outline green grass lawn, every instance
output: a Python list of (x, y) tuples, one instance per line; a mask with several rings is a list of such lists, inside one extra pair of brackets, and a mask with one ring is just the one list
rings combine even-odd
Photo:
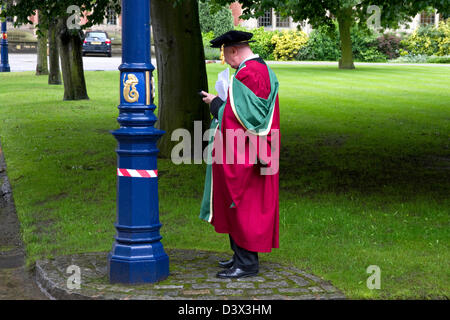
[[(306, 65), (272, 65), (280, 81), (281, 146), (280, 179), (280, 248), (269, 254), (261, 254), (261, 261), (275, 260), (291, 264), (329, 280), (351, 298), (449, 298), (450, 284), (449, 262), (450, 160), (450, 85), (449, 68), (410, 66), (358, 66), (356, 70), (338, 70), (336, 66)], [(46, 77), (35, 77), (32, 72), (0, 74), (0, 137), (5, 155), (30, 267), (36, 259), (77, 252), (108, 251), (112, 248), (116, 215), (116, 141), (108, 131), (118, 128), (119, 72), (86, 72), (86, 78), (90, 100), (62, 102), (63, 86), (48, 86)], [(173, 165), (169, 159), (158, 159), (161, 232), (164, 246), (168, 248), (194, 248), (224, 252), (224, 258), (230, 253), (228, 236), (214, 233), (213, 227), (198, 218), (203, 187), (205, 165)], [(381, 290), (368, 290), (366, 268), (375, 264), (381, 268)], [(222, 65), (207, 65), (211, 89)]]

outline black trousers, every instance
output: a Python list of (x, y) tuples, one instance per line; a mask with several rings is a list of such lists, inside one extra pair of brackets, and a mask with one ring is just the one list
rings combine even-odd
[(238, 246), (229, 234), (231, 248), (234, 252), (234, 265), (245, 271), (255, 271), (259, 270), (258, 252), (252, 252)]

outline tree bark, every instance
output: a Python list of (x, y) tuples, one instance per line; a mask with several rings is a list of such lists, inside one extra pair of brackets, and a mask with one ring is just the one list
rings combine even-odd
[[(201, 90), (208, 91), (208, 86), (204, 53), (199, 21), (197, 0), (186, 0), (174, 7), (173, 0), (152, 0), (151, 5), (151, 22), (153, 31), (158, 73), (158, 118), (157, 127), (166, 132), (160, 140), (158, 145), (161, 157), (170, 157), (172, 147), (180, 142), (171, 140), (171, 135), (174, 129), (185, 128), (191, 133), (191, 155), (194, 156), (194, 121), (202, 121), (203, 131), (209, 128), (210, 120), (209, 108), (197, 93)], [(202, 143), (202, 151), (205, 144), (197, 140), (197, 144)]]
[(87, 93), (83, 67), (82, 52), (82, 32), (79, 30), (69, 30), (66, 25), (66, 18), (58, 18), (58, 39), (60, 51), (61, 65), (64, 87), (64, 100), (74, 100), (89, 99)]
[(345, 8), (340, 11), (337, 15), (338, 22), (339, 26), (339, 30), (341, 47), (341, 58), (339, 61), (339, 69), (355, 69), (353, 60), (352, 43), (350, 31), (352, 24), (354, 23), (352, 13), (353, 8)]
[(48, 33), (44, 26), (45, 24), (44, 22), (45, 16), (38, 12), (39, 20), (39, 22), (41, 26), (38, 32), (37, 56), (36, 75), (48, 75), (47, 49), (47, 35)]
[(57, 37), (57, 22), (52, 19), (49, 23), (48, 31), (49, 51), (49, 71), (48, 84), (53, 84), (58, 85), (62, 84), (60, 69), (59, 52)]

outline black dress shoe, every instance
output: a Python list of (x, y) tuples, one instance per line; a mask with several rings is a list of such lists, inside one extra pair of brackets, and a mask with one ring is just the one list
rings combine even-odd
[(234, 263), (234, 258), (229, 259), (231, 260), (225, 261), (220, 261), (219, 264), (220, 267), (225, 268), (227, 269), (232, 267)]
[(258, 270), (248, 271), (241, 269), (238, 267), (234, 266), (230, 268), (220, 272), (218, 272), (216, 276), (219, 278), (239, 278), (255, 276), (258, 274)]

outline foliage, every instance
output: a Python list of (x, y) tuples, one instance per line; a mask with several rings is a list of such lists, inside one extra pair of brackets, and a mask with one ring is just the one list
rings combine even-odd
[(407, 38), (401, 41), (401, 44), (404, 48), (402, 55), (412, 54), (413, 55), (428, 55), (445, 56), (450, 54), (450, 18), (445, 21), (440, 21), (439, 25), (437, 28), (433, 26), (422, 26), (418, 28)]
[(202, 38), (204, 47), (205, 46), (210, 46), (210, 41), (214, 39), (215, 37), (213, 30), (208, 32), (202, 32)]
[[(243, 18), (257, 17), (262, 16), (267, 9), (274, 8), (281, 14), (287, 16), (291, 16), (295, 22), (300, 22), (308, 19), (313, 28), (325, 25), (333, 27), (333, 19), (340, 15), (345, 8), (353, 8), (352, 15), (353, 19), (357, 18), (361, 21), (366, 21), (374, 14), (368, 10), (369, 7), (375, 5), (381, 8), (380, 23), (382, 27), (396, 29), (406, 21), (411, 21), (411, 17), (415, 16), (419, 12), (423, 10), (428, 10), (432, 7), (437, 9), (442, 15), (447, 16), (449, 11), (449, 2), (441, 0), (417, 0), (413, 1), (395, 0), (324, 0), (320, 1), (300, 0), (242, 0), (238, 1), (243, 5)], [(236, 0), (210, 0), (213, 3), (224, 5), (233, 3)]]
[(266, 60), (274, 60), (273, 53), (276, 45), (272, 41), (272, 37), (280, 32), (276, 31), (267, 31), (262, 27), (250, 30), (243, 27), (238, 26), (234, 29), (253, 33), (252, 41), (253, 40), (256, 42), (251, 42), (250, 45), (251, 48), (254, 53), (259, 55), (262, 58)]
[(216, 48), (212, 48), (210, 45), (210, 41), (214, 38), (214, 35), (212, 31), (211, 31), (207, 33), (202, 33), (203, 40), (203, 44), (205, 56), (206, 61), (207, 60), (219, 60), (220, 58), (220, 49)]
[(273, 53), (275, 60), (279, 60), (283, 61), (294, 60), (299, 51), (303, 47), (307, 45), (308, 37), (306, 33), (302, 31), (289, 30), (285, 30), (280, 33), (273, 35), (271, 41), (275, 46)]
[(274, 60), (273, 52), (276, 47), (272, 41), (273, 36), (277, 34), (277, 31), (264, 31), (264, 27), (260, 27), (251, 31), (253, 34), (252, 40), (256, 41), (250, 44), (253, 52), (260, 55), (264, 59), (270, 60)]
[(395, 59), (388, 62), (397, 63), (434, 63), (445, 64), (450, 63), (450, 55), (442, 56), (428, 56), (424, 54), (407, 54)]
[(401, 38), (394, 34), (389, 33), (385, 33), (377, 38), (378, 44), (378, 50), (384, 54), (387, 58), (392, 59), (396, 58), (400, 56), (400, 44)]
[(234, 29), (233, 17), (230, 9), (225, 7), (219, 7), (212, 5), (206, 0), (204, 1), (199, 1), (199, 14), (200, 26), (202, 35), (204, 51), (206, 60), (216, 60), (220, 59), (220, 50), (216, 48), (211, 48), (210, 41), (224, 33)]
[[(335, 61), (339, 59), (340, 55), (340, 50), (339, 33), (336, 28), (331, 28), (327, 26), (321, 26), (318, 28), (313, 30), (310, 35), (307, 45), (300, 50), (296, 58), (298, 60), (327, 61)], [(354, 59), (359, 61), (368, 62), (381, 62), (386, 61), (386, 56), (377, 46), (377, 37), (371, 30), (360, 24), (354, 24), (350, 30), (352, 42), (353, 43), (352, 48)]]
[(212, 31), (215, 37), (234, 29), (233, 17), (230, 9), (226, 7), (222, 7), (216, 13), (214, 9), (210, 4), (209, 1), (199, 1), (199, 15), (201, 31), (203, 33), (207, 33)]
[(387, 60), (386, 56), (382, 53), (378, 51), (378, 49), (374, 47), (371, 47), (366, 50), (359, 52), (359, 54), (355, 59), (355, 60), (365, 62), (386, 62)]
[(204, 49), (205, 59), (208, 60), (220, 60), (220, 50), (217, 48), (212, 48), (208, 46), (205, 46)]
[(450, 55), (445, 55), (447, 56), (438, 56), (440, 57), (434, 56), (428, 57), (427, 63), (436, 63), (449, 64), (450, 62)]
[[(340, 64), (343, 68), (351, 68), (352, 62), (348, 61), (352, 49), (352, 45), (348, 38), (348, 26), (359, 19), (360, 23), (366, 22), (373, 17), (373, 13), (368, 9), (372, 6), (377, 6), (382, 9), (379, 16), (380, 27), (397, 29), (401, 23), (408, 21), (420, 11), (434, 7), (440, 12), (447, 15), (449, 11), (449, 1), (437, 0), (417, 0), (413, 1), (395, 0), (324, 0), (320, 1), (300, 0), (240, 0), (244, 10), (243, 18), (258, 17), (264, 15), (265, 11), (274, 7), (282, 16), (291, 16), (295, 22), (301, 22), (307, 20), (315, 30), (321, 26), (329, 26), (331, 33), (336, 28), (336, 24), (332, 20), (337, 19), (342, 22), (341, 35), (340, 39), (343, 44), (339, 49), (342, 53), (342, 60)], [(366, 59), (377, 59), (375, 50), (371, 49), (371, 52), (365, 52), (359, 57)], [(222, 5), (229, 4), (236, 0), (210, 0), (214, 3)]]
[(309, 39), (307, 45), (301, 48), (298, 53), (296, 59), (302, 61), (306, 60), (315, 61), (336, 61), (340, 58), (339, 41), (339, 36), (337, 30), (334, 30), (335, 34), (334, 36), (331, 36), (327, 26), (320, 26), (316, 29), (313, 29), (309, 36)]
[(365, 23), (361, 24), (358, 23), (353, 25), (350, 30), (351, 34), (352, 44), (352, 48), (353, 56), (356, 61), (371, 62), (382, 62), (386, 61), (386, 57), (383, 53), (378, 50), (378, 45), (377, 36), (372, 30), (367, 28)]
[(427, 55), (423, 54), (405, 54), (407, 55), (402, 55), (402, 56), (396, 59), (390, 61), (390, 62), (397, 63), (427, 63), (428, 57)]
[(210, 32), (202, 33), (202, 38), (204, 51), (206, 60), (219, 60), (220, 58), (220, 49), (216, 48), (212, 48), (210, 44), (210, 41), (215, 38), (214, 32), (212, 31), (208, 31)]

